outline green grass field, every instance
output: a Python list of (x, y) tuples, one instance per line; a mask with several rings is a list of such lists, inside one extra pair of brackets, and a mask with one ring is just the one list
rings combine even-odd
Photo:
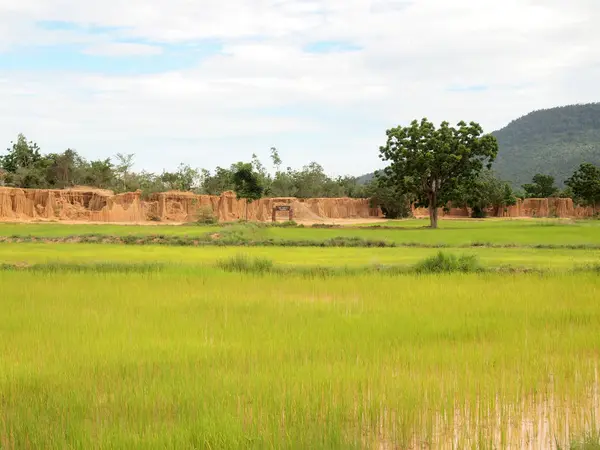
[[(373, 265), (411, 265), (438, 252), (438, 249), (411, 247), (385, 248), (357, 248), (263, 247), (206, 247), (130, 246), (107, 244), (0, 243), (0, 262), (33, 264), (40, 263), (166, 263), (170, 265), (184, 266), (212, 265), (220, 259), (232, 257), (239, 254), (251, 257), (268, 258), (278, 265), (293, 266), (320, 266), (355, 267)], [(569, 250), (565, 249), (502, 248), (470, 248), (464, 249), (447, 250), (457, 254), (476, 255), (483, 265), (492, 268), (508, 267), (538, 269), (570, 269), (590, 265), (600, 265), (600, 250), (590, 249)]]
[[(426, 229), (427, 221), (414, 219), (399, 221), (383, 221), (379, 227), (371, 225), (363, 227), (356, 226), (339, 228), (262, 228), (254, 232), (254, 237), (258, 239), (308, 240), (321, 241), (337, 237), (355, 237), (399, 243), (443, 244), (453, 246), (478, 243), (529, 245), (541, 244), (558, 245), (600, 245), (600, 221), (572, 221), (547, 219), (543, 220), (504, 220), (490, 219), (486, 221), (454, 220), (441, 221), (439, 230)], [(67, 225), (55, 223), (35, 224), (0, 224), (0, 236), (22, 236), (59, 237), (88, 234), (100, 234), (117, 236), (136, 235), (198, 236), (221, 231), (220, 227), (208, 227), (188, 225), (178, 226)]]
[[(0, 449), (246, 449), (565, 448), (600, 449), (600, 383), (597, 376), (600, 348), (600, 270), (571, 270), (600, 264), (600, 227), (598, 222), (520, 221), (442, 221), (442, 230), (418, 229), (423, 220), (384, 223), (396, 229), (362, 229), (262, 228), (251, 232), (287, 240), (320, 240), (343, 235), (457, 246), (478, 241), (521, 244), (514, 248), (446, 248), (445, 253), (474, 255), (485, 269), (504, 267), (543, 269), (542, 273), (467, 273), (415, 274), (341, 273), (312, 277), (291, 273), (230, 273), (219, 268), (218, 262), (242, 254), (284, 267), (359, 267), (377, 265), (412, 266), (439, 251), (424, 247), (371, 248), (307, 247), (183, 247), (160, 245), (0, 242), (0, 332)], [(196, 227), (121, 227), (114, 225), (0, 224), (0, 235), (59, 237), (95, 233), (116, 236), (145, 233), (202, 234), (223, 229)], [(63, 270), (33, 271), (10, 268), (51, 263), (72, 265)], [(114, 262), (107, 270), (76, 272), (72, 266)], [(160, 263), (165, 270), (138, 272), (125, 270), (127, 266)], [(579, 244), (579, 249), (540, 249), (527, 246)]]

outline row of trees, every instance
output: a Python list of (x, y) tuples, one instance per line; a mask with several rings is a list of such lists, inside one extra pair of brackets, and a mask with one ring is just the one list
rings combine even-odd
[[(439, 207), (443, 207), (451, 202), (457, 206), (470, 206), (475, 216), (483, 216), (487, 207), (507, 207), (516, 203), (517, 195), (508, 183), (498, 180), (490, 170), (498, 152), (498, 144), (494, 135), (484, 134), (480, 125), (474, 122), (468, 124), (460, 121), (455, 128), (445, 121), (437, 128), (425, 118), (420, 121), (414, 120), (409, 127), (398, 126), (387, 131), (387, 143), (380, 148), (380, 158), (390, 164), (375, 177), (377, 185), (395, 190), (397, 196), (401, 196), (406, 203), (429, 208), (431, 227), (437, 228)], [(563, 194), (573, 197), (577, 203), (595, 207), (600, 201), (600, 168), (585, 162), (566, 182), (567, 190), (560, 194), (554, 184), (554, 178), (541, 174), (534, 175), (532, 183), (523, 185), (524, 197), (549, 197)]]
[(146, 171), (133, 172), (134, 154), (117, 154), (113, 158), (89, 161), (70, 148), (61, 153), (53, 153), (43, 154), (38, 145), (21, 134), (0, 158), (0, 185), (28, 188), (60, 189), (80, 185), (87, 185), (119, 192), (134, 191), (140, 189), (146, 195), (151, 193), (172, 190), (192, 191), (205, 194), (218, 195), (227, 190), (236, 190), (242, 177), (252, 173), (263, 196), (308, 198), (313, 197), (361, 197), (367, 195), (364, 186), (360, 185), (354, 177), (342, 177), (332, 178), (326, 175), (322, 166), (313, 161), (298, 171), (289, 167), (283, 169), (281, 159), (276, 148), (271, 148), (271, 160), (274, 170), (269, 171), (254, 154), (250, 162), (238, 162), (227, 168), (218, 167), (213, 171), (193, 168), (183, 163), (174, 171), (164, 171), (159, 174)]
[(276, 197), (354, 197), (371, 198), (374, 205), (380, 206), (388, 218), (409, 216), (412, 204), (429, 208), (432, 228), (437, 228), (438, 208), (450, 204), (471, 207), (474, 216), (483, 217), (488, 207), (505, 208), (516, 203), (518, 197), (548, 197), (560, 195), (572, 197), (580, 204), (596, 206), (600, 201), (600, 169), (592, 164), (584, 164), (566, 181), (567, 189), (559, 193), (551, 176), (538, 174), (533, 177), (532, 183), (523, 185), (523, 193), (514, 193), (509, 183), (499, 180), (490, 169), (499, 150), (495, 136), (484, 134), (480, 124), (460, 122), (454, 128), (444, 121), (438, 129), (425, 118), (406, 127), (401, 126), (387, 130), (387, 143), (380, 148), (380, 158), (389, 164), (366, 185), (360, 185), (354, 177), (339, 177), (334, 179), (326, 175), (320, 165), (313, 162), (299, 170), (290, 168), (282, 169), (282, 161), (276, 149), (272, 147), (270, 156), (274, 171), (270, 172), (254, 154), (250, 162), (238, 162), (227, 168), (217, 167), (214, 173), (204, 169), (198, 170), (182, 163), (175, 172), (164, 171), (160, 174), (132, 171), (134, 154), (117, 154), (114, 159), (88, 161), (71, 148), (60, 154), (42, 154), (37, 144), (20, 135), (4, 156), (0, 156), (0, 184), (26, 188), (63, 188), (76, 185), (89, 185), (121, 192), (140, 189), (145, 194), (169, 190), (181, 190), (216, 195), (228, 190), (234, 190), (239, 197), (252, 201), (263, 196)]

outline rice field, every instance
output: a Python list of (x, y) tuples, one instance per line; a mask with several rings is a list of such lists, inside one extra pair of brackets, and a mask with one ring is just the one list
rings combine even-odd
[[(253, 235), (256, 239), (295, 240), (308, 240), (320, 242), (337, 237), (382, 240), (400, 244), (418, 244), (458, 246), (476, 243), (485, 244), (523, 245), (593, 245), (600, 246), (600, 221), (580, 221), (553, 219), (523, 220), (525, 219), (503, 220), (496, 219), (478, 220), (441, 220), (439, 230), (427, 229), (428, 221), (421, 219), (410, 220), (384, 221), (377, 225), (370, 224), (337, 228), (285, 228), (265, 227), (253, 231)], [(26, 224), (0, 223), (0, 236), (19, 236), (62, 237), (89, 234), (120, 236), (134, 235), (139, 236), (157, 235), (176, 236), (200, 236), (222, 231), (223, 227), (186, 225), (177, 226), (163, 225), (148, 226), (138, 225), (92, 225), (88, 224), (68, 225), (56, 223), (30, 223)]]
[[(438, 231), (415, 228), (419, 221), (394, 222), (381, 229), (260, 228), (259, 232), (289, 239), (320, 239), (354, 233), (389, 239), (412, 233), (424, 244), (437, 241), (447, 244), (446, 253), (473, 255), (485, 270), (477, 273), (404, 273), (392, 276), (370, 272), (324, 276), (273, 273), (231, 273), (219, 268), (218, 262), (242, 254), (284, 267), (361, 267), (375, 265), (413, 266), (439, 250), (424, 246), (388, 248), (291, 247), (191, 247), (40, 242), (0, 242), (0, 264), (22, 266), (37, 264), (71, 264), (53, 272), (0, 269), (0, 449), (223, 449), (246, 448), (254, 449), (565, 448), (597, 449), (600, 445), (600, 405), (598, 372), (600, 331), (600, 228), (595, 222), (523, 221), (452, 221)], [(2, 224), (0, 236), (68, 236), (93, 233), (143, 233), (133, 227), (42, 224)], [(455, 248), (476, 238), (521, 244), (513, 248)], [(72, 267), (95, 263), (109, 264), (107, 270), (77, 272)], [(123, 267), (157, 263), (165, 270), (134, 272)], [(174, 233), (208, 232), (202, 227), (167, 227)], [(582, 248), (532, 248), (533, 244), (579, 244)], [(539, 271), (496, 272), (505, 266)]]
[[(218, 260), (242, 255), (252, 258), (267, 258), (278, 265), (291, 267), (298, 266), (308, 267), (315, 266), (357, 267), (386, 265), (409, 266), (434, 255), (440, 250), (433, 248), (407, 247), (389, 248), (346, 248), (332, 247), (322, 248), (300, 247), (185, 247), (142, 245), (91, 244), (73, 243), (0, 243), (0, 262), (16, 264), (80, 263), (160, 263), (179, 271), (184, 267), (193, 268), (199, 266), (213, 266)], [(475, 247), (471, 248), (447, 249), (447, 251), (462, 255), (474, 255), (485, 266), (491, 268), (542, 269), (566, 270), (598, 265), (600, 271), (600, 249), (576, 249), (498, 248)]]

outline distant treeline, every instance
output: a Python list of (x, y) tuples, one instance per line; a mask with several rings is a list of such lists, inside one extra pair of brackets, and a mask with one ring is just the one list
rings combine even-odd
[[(61, 153), (43, 153), (37, 144), (20, 134), (0, 158), (0, 186), (9, 186), (22, 188), (61, 189), (82, 185), (111, 190), (117, 193), (141, 190), (144, 197), (156, 192), (172, 190), (190, 191), (200, 194), (218, 195), (225, 191), (241, 192), (235, 178), (243, 171), (251, 171), (249, 175), (258, 186), (259, 197), (333, 198), (337, 197), (370, 198), (373, 206), (380, 206), (388, 218), (408, 217), (411, 213), (411, 205), (415, 199), (395, 185), (386, 182), (376, 174), (366, 177), (345, 176), (333, 178), (324, 173), (323, 167), (314, 161), (299, 169), (282, 168), (282, 161), (276, 148), (270, 148), (271, 171), (253, 154), (249, 162), (238, 162), (226, 168), (218, 167), (214, 170), (196, 169), (181, 163), (175, 172), (164, 171), (158, 174), (146, 171), (133, 172), (134, 154), (117, 154), (112, 158), (89, 161), (70, 148)], [(572, 197), (577, 203), (596, 207), (600, 202), (600, 168), (590, 163), (582, 165), (565, 183), (567, 187), (561, 190), (556, 186), (554, 177), (542, 174), (533, 175), (531, 183), (523, 185), (521, 189), (514, 191), (510, 183), (499, 178), (493, 171), (485, 170), (469, 185), (459, 185), (448, 198), (454, 206), (469, 206), (476, 217), (485, 216), (488, 206), (507, 207), (516, 203), (517, 198), (540, 197)]]
[[(234, 190), (234, 172), (245, 163), (240, 162), (226, 168), (218, 167), (214, 171), (193, 168), (185, 164), (180, 164), (177, 170), (158, 173), (132, 170), (135, 155), (118, 153), (112, 158), (97, 160), (87, 160), (74, 150), (68, 149), (61, 153), (43, 153), (37, 144), (20, 134), (0, 158), (0, 185), (23, 188), (60, 189), (83, 185), (112, 190), (118, 193), (139, 190), (145, 195), (171, 190), (192, 191), (201, 194), (218, 195), (225, 191)], [(355, 177), (347, 176), (333, 178), (324, 173), (323, 167), (314, 161), (298, 170), (288, 167), (282, 170), (282, 161), (276, 149), (272, 147), (271, 152), (272, 172), (268, 170), (256, 156), (252, 154), (251, 165), (262, 186), (264, 196), (309, 198), (314, 197), (351, 197), (358, 198), (368, 196), (367, 187), (359, 183)]]

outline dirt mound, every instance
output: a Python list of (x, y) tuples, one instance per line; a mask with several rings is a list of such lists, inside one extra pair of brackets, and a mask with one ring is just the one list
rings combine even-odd
[(325, 218), (312, 211), (307, 205), (299, 201), (293, 201), (292, 204), (294, 219), (296, 220), (305, 221), (324, 222)]

